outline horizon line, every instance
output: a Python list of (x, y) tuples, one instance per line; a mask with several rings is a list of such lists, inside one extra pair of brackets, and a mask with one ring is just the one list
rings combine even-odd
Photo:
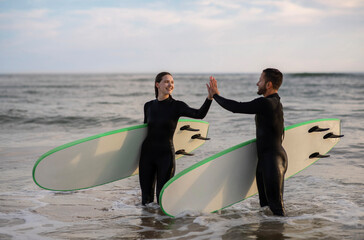
[[(126, 72), (110, 71), (97, 72), (89, 71), (90, 72), (84, 71), (69, 71), (59, 72), (53, 71), (55, 72), (0, 72), (0, 75), (88, 75), (92, 74), (96, 75), (129, 74), (155, 74), (161, 71), (152, 72), (148, 71), (143, 72), (141, 71), (130, 72), (124, 71)], [(289, 71), (281, 73), (285, 74), (364, 74), (364, 72), (356, 71)], [(231, 71), (221, 72), (223, 71), (215, 72), (211, 71), (211, 72), (202, 71), (200, 72), (190, 71), (192, 72), (185, 71), (181, 72), (177, 71), (172, 74), (217, 74), (215, 75), (222, 74), (259, 74), (262, 72), (246, 71), (247, 72), (241, 71), (242, 72), (235, 71)]]

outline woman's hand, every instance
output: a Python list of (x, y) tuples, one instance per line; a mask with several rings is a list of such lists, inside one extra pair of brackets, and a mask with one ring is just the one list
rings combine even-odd
[(208, 84), (206, 84), (208, 92), (208, 99), (210, 99), (211, 100), (215, 94), (219, 94), (219, 89), (218, 91), (217, 83), (216, 79), (212, 76), (210, 76), (210, 83)]

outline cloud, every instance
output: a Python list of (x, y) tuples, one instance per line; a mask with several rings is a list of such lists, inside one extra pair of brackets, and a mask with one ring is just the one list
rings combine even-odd
[[(305, 56), (301, 59), (308, 59), (319, 52), (323, 58), (329, 58), (332, 51), (327, 46), (339, 48), (341, 43), (350, 40), (355, 44), (364, 38), (359, 32), (363, 30), (361, 13), (363, 4), (359, 1), (350, 0), (346, 3), (331, 4), (331, 2), (322, 0), (296, 1), (281, 0), (235, 1), (202, 0), (200, 1), (184, 1), (177, 7), (172, 7), (167, 2), (160, 2), (157, 8), (147, 4), (140, 7), (96, 7), (56, 10), (52, 8), (44, 8), (24, 10), (11, 10), (0, 13), (0, 51), (4, 54), (0, 59), (0, 65), (11, 66), (5, 58), (21, 58), (28, 53), (28, 58), (41, 59), (51, 58), (58, 67), (66, 66), (66, 62), (75, 67), (108, 69), (112, 66), (126, 66), (122, 69), (153, 69), (165, 65), (185, 70), (217, 69), (221, 71), (231, 71), (240, 69), (243, 62), (250, 70), (258, 62), (264, 64), (288, 61), (287, 66), (294, 64), (289, 60), (293, 56)], [(352, 47), (347, 54), (357, 57), (363, 50), (359, 48), (359, 53), (352, 53)], [(355, 18), (358, 24), (352, 23)], [(341, 26), (340, 32), (336, 29)], [(270, 52), (269, 57), (265, 52)]]
[(159, 32), (168, 31), (175, 34), (181, 28), (189, 35), (203, 32), (210, 33), (228, 29), (233, 30), (256, 24), (281, 25), (310, 24), (320, 19), (326, 14), (321, 10), (304, 6), (288, 1), (256, 1), (252, 3), (248, 1), (229, 1), (204, 0), (191, 3), (184, 9), (172, 10), (165, 8), (158, 9), (136, 8), (93, 8), (85, 10), (72, 10), (58, 14), (55, 10), (39, 9), (16, 11), (0, 14), (0, 29), (14, 32), (31, 37), (56, 37), (62, 35), (78, 36), (78, 38), (88, 37), (90, 42), (98, 36), (110, 39), (119, 40), (138, 37), (155, 37)]
[(324, 6), (335, 9), (352, 9), (363, 8), (364, 6), (364, 2), (361, 0), (344, 0), (346, 1), (338, 0), (316, 0), (316, 2), (323, 5)]
[(49, 18), (50, 11), (46, 9), (35, 9), (37, 10), (21, 11), (15, 11), (4, 13), (0, 13), (0, 30), (9, 32), (18, 36), (16, 39), (22, 43), (28, 39), (37, 39), (52, 38), (58, 35), (58, 29), (62, 23), (58, 20)]
[(322, 11), (318, 9), (310, 7), (300, 5), (296, 3), (288, 1), (271, 1), (264, 4), (269, 4), (273, 6), (277, 7), (277, 11), (272, 14), (269, 18), (277, 24), (288, 24), (292, 25), (303, 24), (310, 24), (317, 21), (324, 15)]

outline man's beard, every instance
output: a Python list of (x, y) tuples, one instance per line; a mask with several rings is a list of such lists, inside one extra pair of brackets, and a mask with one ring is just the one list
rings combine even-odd
[(265, 86), (262, 88), (258, 88), (257, 94), (260, 95), (264, 95), (266, 92), (266, 87)]

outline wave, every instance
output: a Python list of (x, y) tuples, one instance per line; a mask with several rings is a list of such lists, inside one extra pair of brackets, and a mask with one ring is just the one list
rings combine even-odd
[[(31, 84), (29, 85), (2, 85), (2, 88), (7, 89), (24, 89), (24, 91), (37, 91), (33, 89), (35, 89), (39, 90), (40, 89), (84, 89), (92, 88), (96, 88), (100, 87), (96, 85), (87, 84), (89, 85), (75, 84), (43, 84), (45, 85), (40, 84), (36, 85)], [(104, 86), (102, 87), (108, 87), (106, 86), (108, 85)], [(113, 87), (111, 86), (109, 85), (109, 87)], [(29, 89), (31, 90), (26, 90)]]
[(94, 124), (98, 122), (98, 120), (96, 118), (88, 117), (70, 116), (66, 117), (62, 117), (56, 116), (58, 117), (40, 117), (27, 119), (23, 122), (26, 124), (27, 123), (33, 123), (50, 125), (57, 124), (55, 125), (61, 124), (59, 125), (65, 124), (69, 125), (70, 124), (76, 124), (78, 125), (82, 123), (83, 124)]
[(132, 79), (131, 81), (136, 82), (153, 82), (154, 78), (134, 78), (136, 79)]
[(24, 118), (20, 116), (14, 116), (4, 115), (0, 115), (0, 124), (4, 124), (18, 122), (22, 121)]
[(92, 125), (97, 124), (99, 123), (99, 119), (92, 117), (71, 116), (61, 117), (63, 116), (35, 117), (31, 117), (23, 115), (0, 115), (0, 124), (31, 124), (52, 125)]
[(284, 74), (291, 77), (298, 77), (303, 78), (308, 77), (306, 78), (319, 77), (352, 77), (363, 76), (364, 74), (362, 73), (316, 73), (305, 72), (301, 73), (290, 73)]
[(90, 117), (88, 116), (50, 116), (32, 117), (26, 114), (19, 113), (17, 112), (8, 114), (0, 114), (0, 124), (2, 127), (18, 125), (54, 125), (72, 127), (81, 128), (86, 127), (99, 126), (106, 123), (109, 123), (118, 125), (119, 123), (136, 124), (135, 120), (127, 117), (115, 116)]
[(286, 112), (325, 112), (325, 109), (311, 108), (303, 108), (291, 107), (287, 106), (286, 108), (285, 106), (283, 110)]
[(150, 92), (131, 92), (127, 93), (113, 94), (110, 94), (111, 97), (137, 97), (141, 96), (150, 95)]

